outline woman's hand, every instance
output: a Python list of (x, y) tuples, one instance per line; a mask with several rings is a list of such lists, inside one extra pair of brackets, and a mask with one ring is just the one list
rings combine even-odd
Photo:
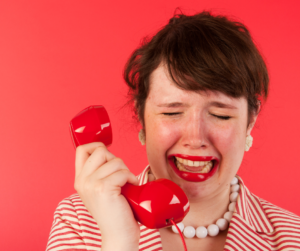
[(75, 188), (86, 207), (97, 223), (101, 231), (102, 241), (102, 250), (123, 250), (138, 250), (140, 231), (138, 224), (134, 217), (130, 207), (126, 199), (121, 193), (121, 187), (128, 182), (134, 185), (138, 185), (138, 179), (129, 170), (121, 159), (116, 157), (108, 151), (104, 144), (100, 142), (94, 142), (77, 147), (76, 152), (76, 158), (75, 165), (76, 169), (75, 176)]

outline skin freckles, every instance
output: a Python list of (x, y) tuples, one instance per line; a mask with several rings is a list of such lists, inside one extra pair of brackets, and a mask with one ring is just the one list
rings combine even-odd
[[(169, 76), (165, 67), (161, 64), (152, 74), (150, 80), (150, 92), (147, 98), (145, 106), (145, 124), (147, 156), (151, 169), (152, 173), (156, 179), (161, 178), (170, 179), (179, 185), (185, 192), (188, 197), (191, 204), (191, 210), (189, 214), (192, 215), (194, 210), (205, 210), (204, 207), (209, 208), (218, 204), (220, 205), (220, 209), (216, 211), (215, 215), (211, 214), (211, 218), (219, 218), (222, 211), (226, 212), (228, 202), (230, 183), (237, 172), (242, 161), (246, 137), (250, 133), (254, 123), (248, 128), (247, 127), (247, 101), (244, 97), (238, 98), (233, 98), (217, 91), (198, 92), (182, 90), (175, 85)], [(185, 154), (193, 156), (214, 156), (220, 159), (220, 165), (218, 170), (214, 176), (203, 182), (190, 182), (183, 180), (175, 174), (167, 160), (168, 155), (176, 153)], [(165, 104), (176, 103), (169, 107)], [(255, 122), (256, 117), (252, 117), (252, 121)]]

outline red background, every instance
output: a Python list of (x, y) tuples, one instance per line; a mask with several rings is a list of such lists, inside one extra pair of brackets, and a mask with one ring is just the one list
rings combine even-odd
[(1, 168), (0, 183), (0, 250), (45, 250), (55, 208), (61, 200), (75, 192), (73, 185), (75, 152), (70, 138), (68, 125), (71, 118), (81, 110), (90, 105), (100, 104), (105, 106), (112, 122), (114, 141), (110, 149), (115, 155), (121, 157), (134, 174), (138, 174), (147, 164), (145, 149), (138, 141), (138, 130), (131, 119), (132, 115), (128, 109), (120, 109), (125, 102), (127, 90), (122, 78), (123, 67), (131, 52), (137, 47), (144, 36), (154, 33), (168, 21), (176, 7), (180, 7), (187, 15), (204, 10), (213, 10), (213, 13), (229, 15), (246, 24), (267, 61), (270, 75), (270, 96), (259, 118), (253, 133), (254, 145), (246, 155), (239, 173), (253, 193), (283, 208), (300, 215), (299, 184), (299, 114), (300, 77), (299, 72), (300, 48), (300, 28), (299, 1), (226, 0), (170, 0), (90, 1), (33, 1), (0, 1), (0, 109), (1, 121), (0, 126), (1, 152), (0, 163)]

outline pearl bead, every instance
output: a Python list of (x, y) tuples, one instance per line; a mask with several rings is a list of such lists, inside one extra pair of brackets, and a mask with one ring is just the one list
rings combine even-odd
[(207, 236), (208, 232), (207, 229), (203, 226), (201, 226), (197, 228), (196, 231), (196, 236), (199, 238), (205, 238)]
[(216, 223), (216, 224), (222, 232), (223, 230), (227, 229), (228, 225), (228, 221), (225, 219), (224, 218), (220, 218)]
[(234, 192), (230, 194), (230, 201), (232, 202), (236, 202), (239, 194), (238, 192)]
[[(177, 224), (177, 225), (181, 232), (182, 232), (184, 228), (184, 224), (181, 222)], [(173, 224), (172, 228), (173, 232), (178, 233), (177, 229)]]
[(230, 184), (233, 185), (238, 184), (238, 179), (235, 177), (234, 177)]
[(229, 223), (233, 215), (233, 212), (228, 212), (230, 211), (226, 212), (224, 215), (224, 217)]
[(209, 225), (207, 229), (208, 233), (208, 235), (213, 237), (214, 236), (218, 235), (219, 231), (219, 227), (217, 225), (213, 224)]
[(230, 203), (228, 209), (229, 207), (229, 211), (234, 212), (236, 206), (236, 202), (232, 202)]
[(183, 232), (185, 237), (189, 238), (193, 238), (195, 236), (195, 232), (196, 232), (194, 227), (190, 226), (188, 226), (184, 228), (184, 232)]
[(234, 184), (236, 185), (231, 186), (231, 192), (238, 192), (240, 188), (239, 184)]
[[(183, 234), (186, 238), (193, 238), (195, 235), (199, 238), (204, 238), (208, 235), (214, 237), (212, 236), (217, 236), (219, 232), (227, 229), (232, 217), (235, 210), (236, 204), (239, 195), (240, 185), (238, 184), (238, 180), (235, 176), (230, 184), (231, 184), (231, 188), (230, 201), (231, 202), (228, 207), (229, 211), (227, 211), (224, 215), (224, 217), (217, 220), (216, 224), (212, 224), (210, 225), (206, 228), (203, 226), (198, 227), (195, 231), (195, 228), (191, 226), (184, 227), (184, 225), (182, 222), (177, 224), (178, 227)], [(172, 228), (173, 232), (178, 233), (176, 226), (172, 226)]]

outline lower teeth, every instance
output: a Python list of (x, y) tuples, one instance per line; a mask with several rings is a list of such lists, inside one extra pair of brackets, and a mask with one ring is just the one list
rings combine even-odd
[[(202, 169), (198, 171), (194, 171), (195, 174), (196, 173), (206, 173), (210, 172), (210, 171), (212, 168), (212, 164), (210, 164), (211, 162), (202, 167)], [(184, 165), (180, 163), (175, 159), (175, 164), (177, 168), (181, 171), (189, 172), (193, 172), (193, 171), (187, 170), (184, 166)]]

